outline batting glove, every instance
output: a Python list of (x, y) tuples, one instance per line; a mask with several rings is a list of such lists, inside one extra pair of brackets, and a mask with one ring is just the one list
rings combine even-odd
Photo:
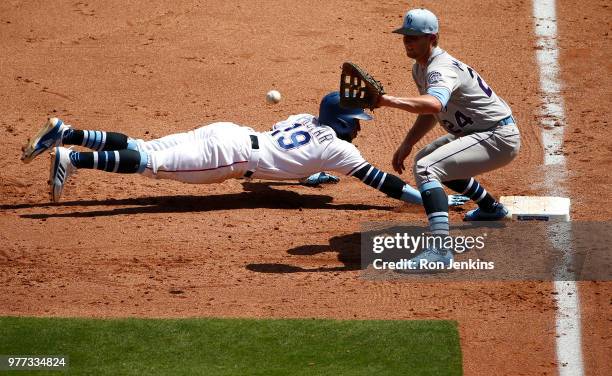
[(339, 182), (340, 180), (339, 178), (333, 175), (324, 172), (320, 172), (312, 175), (306, 178), (300, 180), (300, 183), (305, 186), (314, 187), (323, 184), (334, 184)]
[(454, 195), (448, 195), (448, 205), (451, 206), (461, 206), (470, 200), (470, 198), (466, 196), (462, 195), (456, 195), (452, 194)]

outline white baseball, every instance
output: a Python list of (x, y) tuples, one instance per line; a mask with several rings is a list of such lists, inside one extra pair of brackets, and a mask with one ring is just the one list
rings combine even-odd
[(281, 99), (281, 95), (279, 91), (275, 90), (270, 90), (266, 95), (266, 102), (269, 104), (274, 104), (279, 103)]

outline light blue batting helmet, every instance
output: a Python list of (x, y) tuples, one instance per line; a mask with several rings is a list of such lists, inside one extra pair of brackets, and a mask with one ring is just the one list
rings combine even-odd
[(340, 96), (338, 92), (330, 92), (321, 100), (318, 119), (320, 124), (329, 126), (334, 130), (338, 138), (350, 142), (352, 141), (353, 134), (357, 124), (357, 119), (364, 120), (371, 120), (372, 116), (368, 114), (361, 109), (345, 109), (340, 106)]

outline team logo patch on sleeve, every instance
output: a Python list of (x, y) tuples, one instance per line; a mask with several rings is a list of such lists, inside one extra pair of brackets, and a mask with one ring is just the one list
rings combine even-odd
[(441, 81), (442, 81), (442, 76), (440, 72), (434, 71), (432, 72), (430, 72), (427, 76), (427, 83), (430, 85), (437, 83)]

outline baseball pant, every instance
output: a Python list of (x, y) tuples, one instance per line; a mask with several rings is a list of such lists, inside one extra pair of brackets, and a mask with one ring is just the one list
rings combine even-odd
[(492, 130), (474, 133), (460, 137), (449, 134), (441, 137), (426, 146), (417, 153), (413, 170), (417, 186), (433, 180), (441, 182), (453, 180), (470, 178), (479, 174), (497, 169), (511, 162), (517, 155), (520, 148), (520, 133), (515, 123), (496, 127)]
[(250, 128), (227, 122), (218, 122), (188, 132), (175, 134), (151, 141), (135, 140), (136, 148), (148, 154), (148, 163), (143, 175), (158, 179), (169, 179), (188, 183), (199, 184), (218, 183), (231, 178), (240, 178), (244, 176), (252, 151), (249, 135), (256, 132)]

